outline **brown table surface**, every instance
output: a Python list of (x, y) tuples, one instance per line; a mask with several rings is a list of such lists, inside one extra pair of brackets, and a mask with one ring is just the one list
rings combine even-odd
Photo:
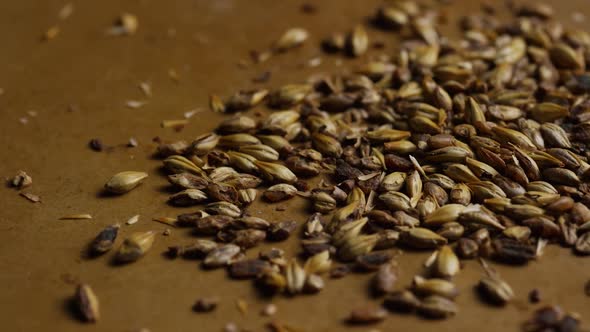
[[(166, 259), (161, 255), (169, 245), (190, 242), (189, 231), (175, 228), (169, 237), (158, 235), (151, 253), (136, 263), (117, 268), (110, 265), (111, 253), (90, 261), (81, 257), (85, 245), (106, 225), (123, 222), (138, 213), (142, 220), (133, 226), (122, 225), (121, 237), (138, 230), (164, 230), (167, 226), (150, 221), (154, 216), (172, 216), (192, 209), (178, 209), (165, 205), (167, 180), (158, 172), (160, 161), (151, 158), (154, 136), (167, 140), (190, 139), (213, 128), (220, 116), (207, 110), (208, 93), (226, 96), (239, 89), (255, 86), (251, 79), (266, 70), (272, 71), (271, 82), (257, 85), (272, 87), (305, 79), (312, 72), (333, 71), (341, 60), (344, 67), (355, 60), (323, 55), (317, 46), (320, 39), (335, 31), (345, 31), (371, 14), (379, 1), (317, 1), (318, 13), (306, 16), (299, 9), (303, 1), (190, 0), (74, 1), (75, 12), (68, 20), (59, 21), (56, 14), (67, 1), (0, 1), (0, 40), (4, 41), (0, 56), (0, 86), (5, 92), (0, 97), (0, 176), (9, 177), (21, 168), (33, 176), (34, 185), (24, 191), (41, 195), (43, 202), (35, 205), (7, 187), (0, 190), (0, 312), (2, 331), (134, 331), (144, 327), (153, 331), (220, 331), (228, 321), (257, 332), (270, 320), (258, 314), (264, 303), (275, 302), (279, 309), (276, 318), (307, 331), (368, 331), (373, 327), (350, 327), (341, 323), (352, 307), (370, 300), (367, 292), (368, 274), (356, 274), (340, 280), (329, 280), (320, 295), (267, 299), (258, 297), (250, 281), (229, 281), (223, 270), (203, 272), (195, 261)], [(537, 306), (527, 303), (527, 293), (534, 288), (541, 290), (542, 304), (559, 304), (590, 319), (590, 298), (583, 296), (583, 285), (590, 277), (590, 259), (573, 256), (569, 250), (550, 245), (542, 259), (525, 267), (496, 266), (504, 278), (513, 286), (518, 298), (504, 309), (481, 304), (472, 288), (482, 271), (476, 261), (468, 261), (456, 280), (462, 292), (457, 301), (461, 311), (455, 318), (442, 321), (425, 321), (414, 316), (393, 315), (374, 327), (384, 331), (515, 331)], [(246, 69), (237, 66), (250, 50), (266, 48), (283, 30), (298, 25), (311, 31), (311, 40), (302, 48)], [(67, 304), (78, 280), (91, 284), (100, 298), (102, 318), (98, 324), (83, 324), (72, 315)], [(144, 170), (151, 174), (145, 184), (130, 193), (119, 197), (100, 197), (101, 187), (112, 174), (126, 170)], [(129, 37), (105, 37), (104, 31), (120, 12), (136, 13), (140, 26), (136, 35)], [(275, 220), (290, 218), (303, 222), (303, 201), (295, 198), (284, 212), (272, 212), (255, 204), (249, 212)], [(403, 276), (399, 286), (407, 285), (429, 253), (406, 253), (400, 259)], [(553, 0), (559, 17), (569, 26), (575, 25), (570, 14), (590, 9), (587, 1)], [(209, 314), (194, 314), (190, 307), (198, 297), (216, 295), (222, 299), (217, 311)], [(197, 108), (202, 109), (181, 132), (159, 128), (161, 120), (182, 118), (184, 112)], [(455, 1), (445, 9), (454, 23), (457, 15), (479, 9), (478, 1)], [(146, 100), (136, 85), (141, 81), (150, 81), (154, 94), (141, 109), (125, 108), (125, 100)], [(394, 35), (371, 30), (372, 39), (385, 42), (384, 52), (392, 52), (396, 45)], [(97, 153), (86, 147), (90, 138), (100, 137), (113, 151)], [(40, 42), (41, 34), (54, 24), (60, 25), (61, 33), (51, 42)], [(321, 54), (323, 65), (312, 69), (300, 69), (301, 63)], [(63, 215), (90, 212), (92, 220), (57, 220)], [(240, 297), (249, 303), (249, 313), (240, 315), (234, 302)], [(278, 245), (293, 253), (298, 249), (296, 240)], [(137, 148), (124, 147), (130, 136), (140, 142)], [(177, 84), (167, 74), (172, 68), (180, 75)], [(69, 105), (78, 105), (70, 112)]]

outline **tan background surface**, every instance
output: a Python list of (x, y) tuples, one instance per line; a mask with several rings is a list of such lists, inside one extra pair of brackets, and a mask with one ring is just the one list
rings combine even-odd
[[(124, 221), (136, 213), (142, 216), (138, 224), (122, 227), (121, 236), (137, 230), (164, 230), (166, 226), (150, 221), (151, 217), (190, 211), (166, 206), (165, 179), (158, 172), (159, 162), (149, 158), (154, 148), (151, 139), (157, 135), (167, 140), (190, 139), (214, 127), (219, 116), (207, 112), (196, 115), (181, 133), (159, 127), (160, 120), (182, 118), (183, 112), (199, 107), (206, 109), (207, 95), (212, 92), (225, 96), (237, 89), (252, 87), (251, 79), (268, 68), (274, 72), (268, 87), (304, 79), (310, 72), (333, 69), (338, 56), (323, 56), (324, 64), (316, 70), (300, 70), (299, 63), (319, 54), (318, 41), (333, 31), (343, 31), (372, 14), (377, 1), (352, 1), (332, 0), (317, 2), (318, 13), (306, 16), (298, 10), (303, 1), (229, 1), (155, 1), (76, 1), (74, 14), (67, 21), (59, 22), (56, 14), (66, 1), (0, 1), (0, 87), (6, 91), (0, 98), (0, 176), (9, 177), (22, 168), (34, 177), (34, 185), (27, 190), (41, 196), (44, 202), (36, 205), (19, 196), (14, 189), (0, 187), (0, 331), (133, 331), (144, 326), (152, 331), (219, 331), (229, 320), (253, 331), (261, 331), (266, 320), (257, 314), (267, 300), (258, 297), (249, 282), (227, 281), (223, 270), (202, 272), (195, 261), (180, 260), (170, 261), (160, 255), (168, 245), (190, 242), (189, 230), (173, 229), (170, 237), (158, 236), (153, 250), (141, 261), (124, 267), (111, 267), (109, 254), (94, 260), (81, 259), (82, 248), (106, 225)], [(590, 299), (582, 294), (583, 283), (590, 278), (590, 259), (571, 256), (570, 251), (551, 246), (542, 260), (525, 268), (499, 267), (501, 273), (517, 292), (517, 301), (503, 309), (491, 308), (479, 302), (472, 289), (482, 269), (470, 260), (457, 280), (463, 294), (457, 299), (462, 312), (456, 317), (443, 322), (424, 321), (413, 316), (392, 315), (376, 327), (384, 331), (514, 331), (536, 306), (527, 304), (526, 295), (533, 288), (540, 288), (544, 303), (556, 303), (590, 318)], [(341, 323), (351, 308), (369, 299), (366, 289), (369, 275), (354, 275), (341, 280), (330, 280), (321, 295), (273, 299), (280, 309), (277, 318), (308, 331), (370, 330), (366, 327), (346, 327)], [(308, 27), (313, 37), (303, 48), (249, 69), (239, 69), (236, 62), (247, 57), (249, 50), (267, 47), (284, 29), (294, 26)], [(67, 309), (66, 301), (75, 291), (71, 279), (91, 283), (101, 301), (102, 320), (96, 325), (82, 325)], [(122, 170), (146, 170), (152, 175), (144, 185), (123, 197), (105, 198), (97, 194), (110, 175)], [(134, 37), (105, 38), (104, 31), (123, 10), (138, 15), (140, 29)], [(418, 272), (426, 254), (405, 254), (400, 260), (404, 286)], [(192, 313), (190, 307), (199, 296), (216, 295), (222, 299), (218, 311), (205, 315)], [(589, 9), (588, 1), (555, 1), (559, 16), (571, 26), (571, 12)], [(125, 100), (144, 98), (137, 87), (139, 81), (151, 81), (154, 95), (140, 110), (123, 107)], [(289, 211), (265, 215), (270, 219), (294, 218), (302, 222), (302, 200), (296, 200)], [(106, 145), (116, 146), (112, 152), (96, 153), (87, 148), (89, 138), (100, 137)], [(477, 9), (477, 1), (455, 1), (446, 11), (455, 14)], [(42, 32), (58, 22), (62, 33), (50, 43), (39, 42)], [(387, 43), (386, 53), (394, 49), (393, 35), (371, 31), (371, 36)], [(72, 213), (91, 213), (94, 220), (64, 221), (57, 218)], [(250, 302), (250, 312), (243, 317), (234, 306), (238, 297)], [(178, 84), (168, 79), (167, 70), (174, 68), (181, 76)], [(131, 149), (123, 146), (132, 135), (139, 141), (139, 147)], [(255, 206), (249, 211), (256, 215), (268, 212)], [(67, 112), (69, 104), (79, 104), (79, 111)], [(280, 245), (296, 251), (296, 241)], [(21, 116), (30, 118), (26, 126), (18, 122)], [(31, 109), (39, 112), (35, 118), (26, 115)]]

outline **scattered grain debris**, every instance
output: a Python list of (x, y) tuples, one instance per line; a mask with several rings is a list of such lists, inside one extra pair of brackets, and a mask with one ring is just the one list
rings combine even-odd
[(80, 283), (78, 277), (70, 273), (63, 273), (60, 275), (60, 279), (66, 284), (71, 285), (76, 285)]
[(37, 195), (29, 192), (22, 192), (18, 194), (25, 198), (34, 203), (42, 202), (40, 196)]
[(163, 120), (161, 123), (161, 127), (164, 128), (172, 128), (176, 130), (180, 130), (186, 126), (189, 122), (187, 119), (178, 119), (176, 120)]
[(133, 137), (129, 138), (127, 146), (128, 147), (137, 147), (138, 145), (138, 144), (137, 140)]
[(573, 12), (571, 15), (572, 20), (577, 23), (582, 23), (586, 21), (586, 17), (583, 13), (579, 12)]
[(176, 227), (177, 219), (178, 218), (170, 217), (156, 217), (151, 219), (154, 221), (167, 225), (171, 226)]
[(248, 311), (248, 303), (243, 299), (237, 299), (236, 302), (236, 306), (239, 311), (242, 315), (246, 315)]
[(67, 112), (79, 112), (80, 110), (80, 106), (76, 104), (69, 104), (67, 107)]
[(115, 36), (132, 35), (136, 33), (139, 24), (136, 16), (132, 14), (128, 13), (123, 13), (115, 20), (113, 26), (108, 29), (107, 32), (108, 35)]
[(314, 57), (306, 61), (306, 65), (311, 68), (320, 66), (322, 63), (322, 58), (318, 56), (319, 57)]
[(277, 306), (274, 304), (270, 303), (270, 304), (265, 305), (261, 311), (261, 315), (264, 316), (268, 317), (272, 316), (276, 314), (278, 310)]
[(195, 115), (204, 111), (203, 109), (198, 108), (188, 111), (184, 112), (183, 115), (185, 119), (189, 119), (193, 117)]
[(129, 100), (125, 102), (125, 106), (132, 109), (138, 109), (147, 104), (147, 101)]
[(196, 312), (210, 312), (216, 309), (219, 303), (219, 298), (214, 296), (210, 296), (212, 297), (207, 297), (199, 298), (193, 306), (193, 310)]
[(253, 62), (256, 64), (265, 62), (271, 58), (272, 54), (270, 51), (260, 51), (252, 50), (254, 51), (250, 51), (250, 56)]
[(231, 322), (229, 322), (224, 326), (223, 331), (224, 332), (239, 332), (240, 330), (240, 328), (236, 325), (238, 324)]
[(19, 170), (15, 176), (9, 181), (10, 185), (20, 190), (29, 186), (32, 184), (32, 179), (25, 171)]
[(138, 222), (140, 217), (140, 215), (135, 215), (131, 217), (126, 221), (127, 226), (128, 225), (132, 225)]
[(305, 3), (301, 5), (301, 11), (306, 14), (315, 14), (318, 10), (315, 4), (309, 3)]
[(89, 141), (88, 146), (93, 150), (99, 152), (103, 151), (104, 147), (102, 142), (101, 140), (97, 138), (94, 138)]
[(65, 4), (59, 11), (58, 14), (58, 18), (61, 20), (65, 20), (67, 19), (73, 14), (74, 10), (74, 4), (70, 2), (70, 3)]
[(535, 304), (535, 303), (539, 303), (541, 300), (541, 293), (538, 288), (537, 290), (536, 288), (532, 290), (531, 290), (528, 295), (529, 302)]
[(219, 96), (215, 95), (216, 94), (211, 94), (209, 97), (209, 106), (212, 112), (221, 113), (225, 112), (225, 105)]
[(92, 219), (92, 215), (88, 214), (71, 214), (73, 215), (68, 215), (58, 218), (61, 220), (79, 220)]
[(171, 80), (175, 83), (179, 83), (180, 81), (180, 77), (178, 73), (174, 68), (170, 68), (168, 71), (168, 75)]
[(169, 236), (171, 234), (171, 230), (168, 228), (167, 228), (163, 231), (162, 235), (167, 236)]
[(42, 40), (45, 41), (50, 41), (56, 38), (60, 32), (60, 28), (57, 26), (52, 26), (43, 33)]
[(144, 81), (143, 81), (138, 84), (138, 87), (143, 94), (147, 97), (149, 98), (152, 97), (152, 88), (151, 83)]
[(297, 47), (301, 45), (308, 39), (309, 35), (308, 30), (301, 28), (297, 27), (295, 28), (291, 28), (284, 32), (284, 34), (274, 43), (273, 48), (275, 52), (284, 52), (290, 49)]
[(263, 71), (263, 72), (253, 78), (252, 77), (252, 82), (257, 83), (265, 83), (269, 81), (272, 75), (271, 71)]
[(99, 301), (97, 297), (91, 287), (87, 284), (81, 284), (77, 286), (75, 295), (75, 299), (77, 304), (78, 309), (83, 318), (87, 322), (94, 323), (99, 320), (100, 316), (99, 307)]

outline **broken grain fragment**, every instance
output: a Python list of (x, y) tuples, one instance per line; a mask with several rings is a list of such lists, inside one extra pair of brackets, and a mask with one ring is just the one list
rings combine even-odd
[(10, 180), (10, 185), (18, 189), (21, 189), (30, 186), (32, 183), (32, 179), (25, 171), (19, 170), (15, 176)]
[(199, 298), (193, 306), (193, 311), (198, 312), (210, 312), (216, 309), (218, 305), (219, 301), (219, 298), (215, 296), (209, 296), (211, 297), (207, 297)]
[(34, 203), (42, 202), (40, 196), (37, 195), (32, 193), (26, 193), (23, 192), (19, 193), (19, 195), (25, 198)]
[(60, 217), (59, 219), (62, 220), (79, 220), (92, 219), (92, 215), (88, 214), (71, 214), (73, 215), (68, 215)]
[(106, 31), (108, 35), (116, 36), (131, 35), (135, 34), (138, 28), (138, 20), (136, 16), (132, 14), (128, 13), (123, 13), (115, 20), (113, 26)]

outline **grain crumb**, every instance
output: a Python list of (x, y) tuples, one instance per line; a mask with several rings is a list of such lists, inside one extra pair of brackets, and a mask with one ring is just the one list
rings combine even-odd
[(40, 196), (37, 195), (32, 193), (25, 193), (21, 192), (20, 195), (25, 198), (34, 203), (42, 202)]

